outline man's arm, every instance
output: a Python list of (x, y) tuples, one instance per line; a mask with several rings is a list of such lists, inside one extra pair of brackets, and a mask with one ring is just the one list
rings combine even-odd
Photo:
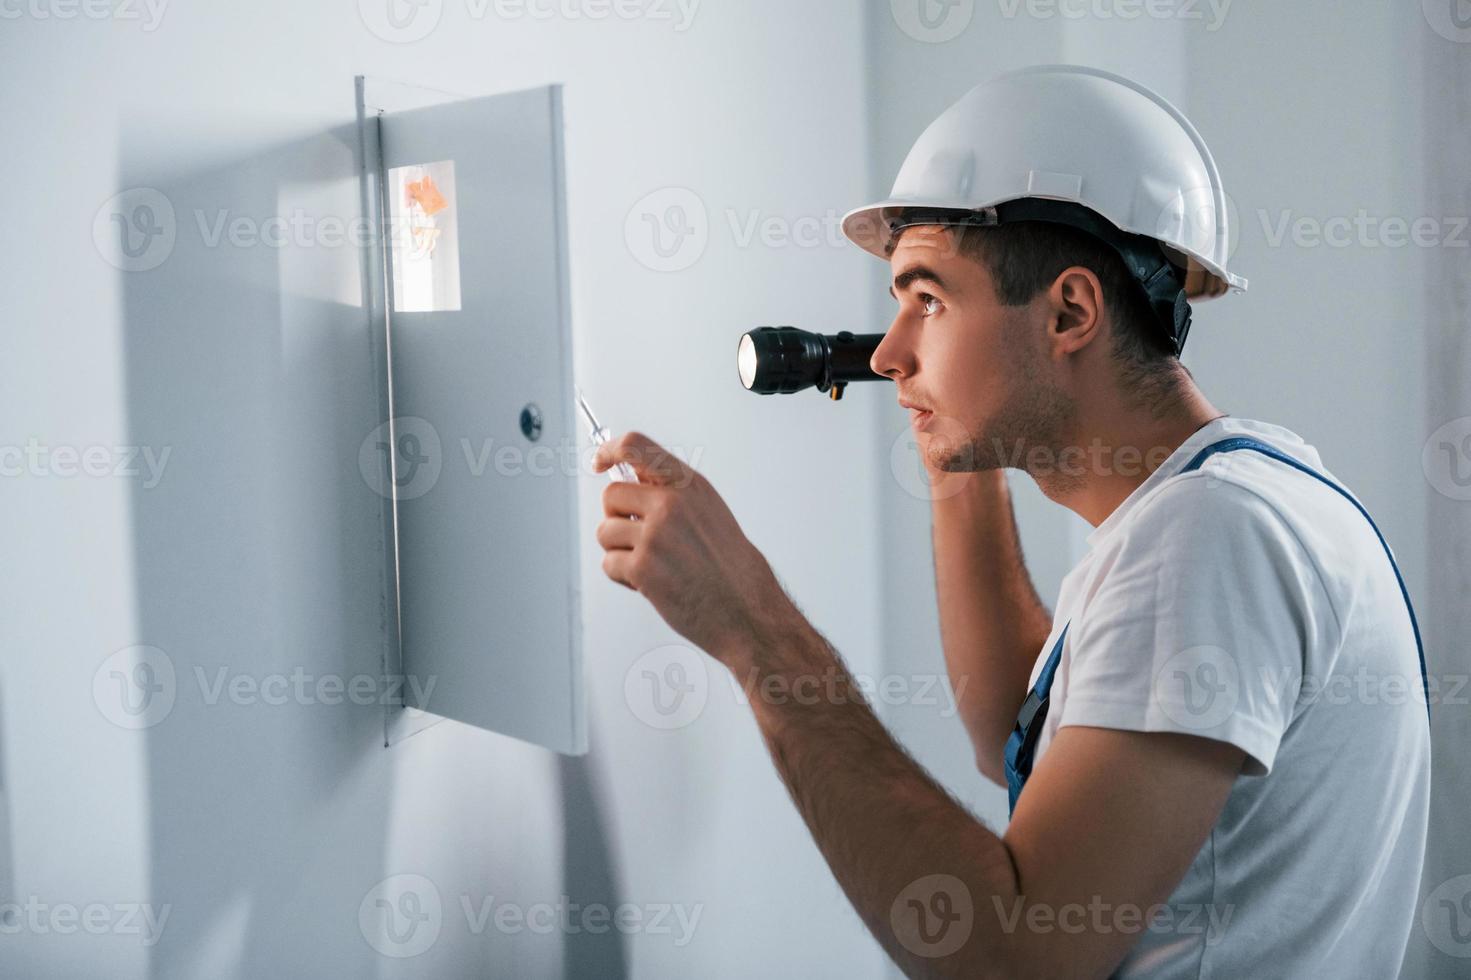
[[(910, 977), (1107, 977), (1149, 924), (1148, 912), (1172, 893), (1216, 821), (1245, 755), (1230, 744), (1181, 735), (1065, 726), (1037, 765), (1004, 838), (997, 836), (948, 795), (886, 732), (825, 640), (793, 609), (773, 631), (716, 653), (746, 686), (759, 725), (779, 773), (839, 883), (871, 932)], [(802, 689), (803, 678), (822, 678), (823, 700), (787, 696)], [(1232, 910), (1203, 910), (1215, 922)]]
[(597, 531), (608, 577), (644, 595), (674, 629), (722, 662), (743, 683), (777, 768), (834, 874), (869, 929), (910, 976), (1105, 977), (1138, 939), (1146, 911), (1169, 896), (1211, 831), (1245, 757), (1241, 748), (1193, 736), (1065, 725), (1038, 762), (1004, 837), (998, 837), (946, 794), (887, 734), (832, 648), (801, 615), (708, 481), (643, 435), (629, 433), (598, 448), (594, 468), (600, 471), (620, 461), (634, 466), (641, 483), (614, 483), (603, 490), (606, 519)]
[(937, 593), (944, 656), (961, 717), (971, 738), (979, 770), (990, 780), (1004, 785), (1003, 749), (1026, 693), (1030, 671), (1050, 632), (1051, 617), (1040, 600), (1024, 563), (1004, 470), (963, 474), (937, 474), (932, 509), (933, 542)]

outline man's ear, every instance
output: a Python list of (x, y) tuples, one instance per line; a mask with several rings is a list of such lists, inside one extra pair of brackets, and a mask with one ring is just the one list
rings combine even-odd
[(1075, 353), (1094, 341), (1102, 329), (1103, 290), (1096, 274), (1086, 267), (1074, 266), (1062, 271), (1047, 290), (1049, 350), (1054, 356)]

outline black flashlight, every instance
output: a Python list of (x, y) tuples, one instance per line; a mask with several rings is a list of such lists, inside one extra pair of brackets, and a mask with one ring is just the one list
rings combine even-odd
[(761, 394), (790, 393), (814, 386), (821, 392), (829, 392), (833, 400), (841, 399), (845, 384), (854, 381), (878, 381), (890, 379), (871, 370), (869, 361), (885, 334), (855, 334), (844, 330), (832, 336), (814, 333), (787, 326), (761, 326), (741, 336), (738, 348), (738, 371), (743, 387)]

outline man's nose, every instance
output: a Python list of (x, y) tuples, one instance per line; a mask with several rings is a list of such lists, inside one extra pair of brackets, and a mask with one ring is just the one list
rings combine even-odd
[(912, 344), (901, 322), (902, 317), (896, 317), (870, 359), (870, 367), (873, 372), (895, 380), (912, 375), (915, 367)]

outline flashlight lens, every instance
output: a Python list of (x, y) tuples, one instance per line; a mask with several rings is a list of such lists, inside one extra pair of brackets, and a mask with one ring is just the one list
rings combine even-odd
[(755, 383), (757, 368), (757, 354), (755, 344), (750, 334), (748, 333), (741, 336), (738, 349), (738, 372), (742, 385), (749, 391)]

